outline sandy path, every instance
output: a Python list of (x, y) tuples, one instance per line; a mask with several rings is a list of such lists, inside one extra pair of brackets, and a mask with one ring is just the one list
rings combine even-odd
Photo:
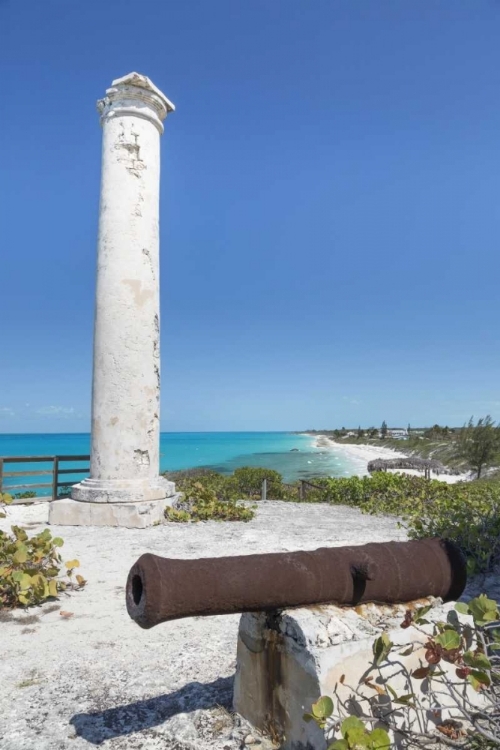
[[(129, 619), (124, 605), (124, 586), (129, 568), (139, 555), (147, 551), (163, 555), (188, 558), (315, 548), (326, 544), (361, 543), (405, 538), (394, 519), (366, 516), (352, 508), (262, 501), (255, 519), (248, 524), (230, 523), (171, 524), (144, 530), (57, 527), (57, 534), (65, 538), (64, 559), (78, 558), (89, 586), (58, 601), (63, 610), (75, 613), (67, 620), (50, 604), (0, 620), (0, 746), (1, 750), (39, 750), (71, 748), (78, 750), (99, 745), (105, 750), (117, 749), (237, 750), (246, 731), (223, 708), (230, 708), (235, 663), (238, 616), (194, 618), (164, 624), (145, 632)], [(47, 506), (11, 508), (9, 522), (31, 521), (30, 531), (39, 531)]]

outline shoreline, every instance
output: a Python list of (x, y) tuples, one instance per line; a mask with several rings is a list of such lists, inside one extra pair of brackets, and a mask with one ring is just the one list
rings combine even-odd
[[(377, 459), (385, 459), (408, 458), (408, 453), (383, 446), (376, 446), (365, 444), (348, 444), (336, 441), (325, 435), (309, 435), (313, 443), (314, 447), (322, 449), (338, 452), (358, 462), (361, 470), (358, 476), (368, 476), (367, 464), (371, 461)], [(433, 473), (431, 478), (450, 484), (465, 481), (470, 481), (468, 473), (457, 474), (437, 473)], [(423, 476), (423, 473), (414, 469), (388, 469), (388, 472), (393, 473), (404, 474), (412, 476)]]

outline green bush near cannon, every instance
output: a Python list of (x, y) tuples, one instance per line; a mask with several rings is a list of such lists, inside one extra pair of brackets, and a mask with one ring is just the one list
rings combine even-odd
[[(53, 537), (48, 528), (31, 537), (20, 526), (12, 525), (10, 533), (0, 530), (0, 609), (39, 604), (50, 597), (58, 597), (60, 593), (70, 588), (82, 588), (86, 582), (81, 574), (72, 575), (79, 566), (79, 560), (72, 560), (64, 563), (59, 549), (64, 543), (60, 537)], [(0, 518), (6, 518), (8, 505), (12, 504), (12, 497), (7, 494), (0, 494)], [(65, 570), (66, 580), (60, 577), (61, 570)]]

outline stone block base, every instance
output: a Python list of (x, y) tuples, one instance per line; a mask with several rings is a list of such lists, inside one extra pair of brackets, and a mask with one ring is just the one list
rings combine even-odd
[[(332, 741), (313, 721), (305, 722), (302, 716), (321, 695), (333, 697), (335, 689), (344, 702), (349, 700), (353, 686), (372, 699), (376, 692), (362, 683), (373, 660), (372, 643), (385, 631), (396, 646), (395, 662), (402, 662), (409, 673), (426, 663), (424, 657), (426, 636), (412, 627), (401, 629), (405, 611), (432, 602), (426, 599), (408, 604), (390, 605), (365, 604), (352, 608), (325, 605), (300, 608), (274, 613), (246, 613), (240, 620), (237, 653), (237, 667), (234, 691), (234, 709), (257, 729), (278, 739), (282, 750), (325, 750)], [(403, 675), (373, 671), (373, 679), (381, 685), (386, 678), (399, 693), (409, 693)], [(433, 600), (435, 605), (426, 618), (433, 621), (445, 619), (453, 604), (442, 605), (439, 600)], [(412, 640), (416, 644), (412, 653), (403, 657), (400, 650)], [(441, 662), (444, 668), (454, 675), (454, 665)], [(446, 700), (444, 696), (440, 717), (445, 718)], [(418, 691), (424, 682), (415, 680), (414, 687)], [(429, 710), (429, 723), (434, 722)], [(435, 723), (428, 729), (435, 732)]]
[(159, 500), (121, 503), (101, 503), (85, 502), (68, 499), (57, 500), (50, 503), (49, 518), (49, 523), (55, 525), (110, 526), (130, 528), (145, 528), (162, 522), (164, 518), (164, 508), (171, 503), (171, 499), (164, 498)]

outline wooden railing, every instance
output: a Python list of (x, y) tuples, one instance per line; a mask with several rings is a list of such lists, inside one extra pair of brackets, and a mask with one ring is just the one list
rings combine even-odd
[[(283, 486), (287, 487), (290, 490), (298, 492), (298, 499), (303, 502), (306, 498), (307, 489), (310, 488), (316, 489), (324, 491), (325, 488), (318, 485), (312, 483), (306, 480), (301, 480), (299, 487), (295, 485), (283, 483)], [(264, 479), (262, 482), (261, 495), (261, 500), (268, 500), (268, 480)]]
[(308, 488), (316, 489), (319, 490), (324, 491), (325, 487), (320, 486), (310, 482), (306, 480), (301, 480), (299, 492), (299, 498), (301, 501), (305, 501)]
[[(47, 495), (39, 495), (29, 498), (14, 498), (14, 504), (25, 503), (43, 500), (47, 501), (56, 500), (59, 495), (59, 489), (72, 483), (67, 481), (60, 481), (62, 475), (89, 474), (89, 466), (83, 467), (60, 468), (60, 464), (75, 463), (84, 461), (88, 463), (90, 459), (89, 455), (78, 456), (70, 455), (60, 455), (56, 456), (42, 456), (0, 457), (0, 492), (6, 492), (12, 495), (16, 494), (16, 491), (29, 492), (40, 489), (52, 489)], [(41, 463), (51, 464), (50, 468), (43, 468), (39, 470), (5, 471), (5, 466), (9, 464), (23, 464)], [(19, 478), (34, 477), (33, 481), (21, 484), (11, 484), (9, 480), (6, 484), (5, 479)], [(51, 477), (49, 482), (37, 482), (36, 480), (42, 477)]]
[[(262, 480), (261, 491), (261, 495), (260, 499), (265, 500), (269, 499), (271, 500), (275, 498), (268, 498), (268, 481), (266, 478)], [(283, 483), (282, 486), (286, 487), (290, 490), (296, 491), (294, 490), (298, 489), (293, 485), (291, 485)]]

